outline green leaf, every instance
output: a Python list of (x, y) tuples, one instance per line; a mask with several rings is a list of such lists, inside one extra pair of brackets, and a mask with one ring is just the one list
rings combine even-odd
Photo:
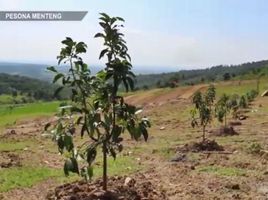
[(57, 140), (58, 149), (61, 154), (63, 153), (64, 145), (64, 140), (62, 136), (60, 136)]
[(49, 66), (51, 67), (47, 67), (47, 70), (53, 72), (57, 73), (57, 71), (54, 66)]
[(142, 127), (141, 132), (142, 130), (142, 134), (143, 136), (145, 141), (149, 140), (148, 139), (148, 132), (146, 128), (144, 127)]
[(125, 22), (125, 20), (124, 19), (120, 17), (116, 17), (117, 20)]
[(53, 83), (57, 82), (60, 78), (64, 77), (64, 74), (60, 73), (56, 75), (53, 80)]
[(65, 87), (61, 86), (57, 88), (54, 93), (54, 96), (59, 96), (57, 95), (61, 92), (60, 91)]
[(123, 79), (123, 83), (126, 90), (127, 93), (129, 90), (128, 82), (125, 80), (127, 79)]
[(92, 179), (90, 178), (92, 178), (94, 174), (93, 171), (93, 167), (92, 166), (88, 166), (87, 169), (87, 173), (90, 180)]
[(77, 161), (75, 158), (69, 158), (71, 159), (67, 159), (65, 162), (64, 167), (64, 172), (67, 177), (69, 174), (69, 172), (71, 172), (79, 174), (78, 162)]
[(99, 56), (99, 60), (100, 59), (110, 50), (106, 49), (103, 49), (105, 50), (102, 50)]
[(47, 123), (44, 128), (44, 129), (46, 132), (51, 125), (51, 123)]
[(100, 15), (104, 17), (106, 19), (110, 19), (109, 15), (108, 15), (105, 13), (100, 13)]
[(116, 151), (111, 147), (109, 150), (111, 155), (114, 159), (115, 161), (116, 157)]
[(87, 125), (88, 124), (84, 123), (81, 129), (81, 137), (83, 137), (85, 132), (87, 132)]
[(102, 33), (97, 33), (97, 35), (96, 33), (94, 37), (96, 38), (100, 37), (105, 38), (104, 34)]
[(64, 44), (70, 47), (74, 45), (74, 44), (73, 40), (69, 37), (66, 37), (66, 39), (62, 41), (62, 44)]
[(86, 53), (86, 47), (87, 47), (85, 43), (81, 42), (79, 42), (76, 46), (76, 52), (77, 54), (82, 53)]
[(91, 147), (92, 148), (88, 148), (87, 151), (87, 161), (89, 165), (91, 165), (95, 159), (97, 154), (97, 153), (96, 149)]
[(64, 145), (66, 149), (68, 152), (72, 151), (74, 147), (73, 142), (72, 136), (70, 135), (65, 135), (64, 138)]
[(121, 126), (115, 125), (112, 130), (111, 135), (112, 135), (112, 139), (114, 142), (118, 142), (119, 136), (121, 135), (123, 128)]

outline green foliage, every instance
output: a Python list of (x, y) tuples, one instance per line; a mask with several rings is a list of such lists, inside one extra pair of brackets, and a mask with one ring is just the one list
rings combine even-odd
[(206, 103), (210, 106), (212, 106), (214, 101), (215, 101), (216, 95), (216, 91), (215, 86), (211, 84), (208, 88), (207, 92), (205, 96), (205, 99)]
[[(212, 119), (212, 107), (215, 99), (216, 91), (215, 93), (215, 88), (212, 84), (208, 89), (205, 94), (203, 94), (199, 91), (194, 94), (192, 101), (194, 105), (195, 106), (193, 110), (191, 110), (192, 119), (191, 123), (192, 127), (198, 126), (198, 125), (202, 126), (203, 130), (203, 142), (205, 139), (205, 129), (208, 124), (211, 123)], [(197, 118), (196, 116), (197, 114)]]
[(247, 101), (250, 102), (254, 101), (255, 99), (258, 95), (258, 91), (253, 89), (254, 90), (250, 90), (250, 91), (246, 93)]
[[(98, 152), (101, 146), (103, 157), (103, 189), (107, 190), (107, 156), (109, 155), (116, 159), (117, 153), (122, 151), (123, 147), (121, 143), (123, 139), (121, 135), (127, 130), (131, 137), (137, 141), (142, 135), (146, 141), (148, 138), (148, 133), (147, 128), (151, 126), (147, 118), (140, 118), (139, 114), (142, 110), (126, 103), (123, 97), (117, 94), (119, 88), (122, 84), (127, 92), (134, 89), (134, 79), (135, 75), (132, 71), (131, 59), (127, 52), (128, 48), (122, 34), (119, 29), (122, 25), (123, 19), (119, 17), (109, 17), (106, 13), (101, 13), (100, 22), (103, 32), (97, 33), (94, 37), (103, 39), (105, 48), (101, 51), (99, 59), (106, 57), (107, 60), (105, 69), (97, 73), (96, 76), (91, 75), (90, 71), (79, 55), (86, 52), (87, 45), (82, 42), (76, 42), (67, 37), (62, 43), (64, 45), (58, 57), (58, 63), (64, 62), (69, 64), (69, 74), (60, 73), (54, 66), (47, 69), (55, 73), (54, 82), (61, 81), (62, 85), (58, 91), (65, 87), (72, 91), (71, 106), (63, 106), (59, 115), (59, 119), (56, 125), (51, 131), (53, 139), (58, 145), (59, 152), (66, 156), (64, 171), (67, 176), (71, 172), (79, 174), (88, 180), (90, 180), (93, 174), (93, 165)], [(88, 136), (89, 138), (86, 142), (79, 146), (75, 146), (73, 139), (75, 133), (76, 127), (81, 127), (81, 137)], [(49, 125), (44, 128), (48, 129)]]
[[(241, 80), (256, 79), (256, 75), (252, 74), (252, 70), (257, 69), (261, 71), (261, 73), (268, 74), (268, 60), (264, 61), (254, 62), (235, 65), (230, 65), (228, 66), (222, 65), (210, 67), (208, 65), (206, 69), (186, 70), (181, 70), (177, 72), (168, 73), (154, 74), (148, 74), (138, 75), (136, 79), (137, 79), (137, 85), (140, 89), (144, 85), (148, 85), (149, 88), (156, 87), (170, 87), (170, 83), (176, 79), (177, 85), (191, 85), (200, 83), (200, 80), (207, 82), (221, 81), (224, 80), (224, 74), (228, 73), (231, 79)], [(235, 90), (237, 88), (232, 88)], [(220, 94), (220, 90), (218, 94)], [(255, 89), (255, 84), (254, 87)]]
[(246, 101), (246, 96), (244, 95), (242, 95), (239, 100), (239, 107), (242, 108), (247, 108), (248, 106), (247, 99)]
[(233, 95), (231, 95), (223, 94), (219, 99), (217, 103), (216, 104), (215, 109), (215, 113), (217, 118), (219, 122), (223, 123), (224, 121), (225, 128), (227, 125), (227, 115), (232, 111), (233, 118), (236, 118), (238, 109), (239, 107), (239, 96), (235, 94)]
[(233, 118), (236, 119), (237, 119), (237, 112), (239, 108), (239, 97), (240, 99), (239, 95), (235, 94), (231, 95), (230, 94), (229, 105), (231, 109)]
[(223, 74), (223, 80), (226, 81), (230, 80), (231, 78), (231, 77), (230, 73), (227, 72)]
[[(67, 93), (66, 92), (59, 96), (54, 97), (54, 94), (55, 86), (54, 86), (47, 82), (36, 79), (21, 76), (17, 75), (12, 75), (4, 74), (0, 73), (0, 95), (9, 95), (10, 100), (6, 101), (2, 101), (2, 103), (16, 104), (25, 103), (30, 103), (34, 101), (35, 100), (42, 100), (49, 101), (55, 99), (62, 99), (67, 97)], [(0, 100), (1, 102), (1, 97)]]
[(228, 114), (232, 108), (232, 102), (230, 100), (230, 96), (229, 96), (225, 94), (223, 94), (220, 98), (216, 104), (215, 111), (218, 121), (223, 122), (224, 122), (226, 128), (227, 124), (227, 120), (226, 119)]

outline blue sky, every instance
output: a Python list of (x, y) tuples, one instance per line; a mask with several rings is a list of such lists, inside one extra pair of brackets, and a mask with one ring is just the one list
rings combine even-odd
[(149, 66), (156, 69), (165, 66), (162, 70), (174, 70), (180, 68), (198, 68), (222, 64), (235, 64), (252, 61), (267, 59), (268, 47), (268, 1), (264, 0), (137, 0), (133, 1), (121, 0), (39, 0), (0, 0), (0, 10), (30, 10), (34, 11), (41, 10), (67, 10), (88, 11), (87, 15), (82, 22), (0, 22), (1, 49), (0, 61), (9, 61), (39, 63), (54, 63), (60, 48), (60, 42), (64, 37), (69, 36), (76, 40), (85, 41), (89, 47), (88, 52), (84, 57), (87, 62), (93, 64), (99, 64), (98, 54), (101, 49), (101, 41), (93, 38), (94, 34), (100, 30), (98, 23), (98, 12), (106, 12), (111, 15), (123, 17), (126, 21), (124, 30), (134, 65), (141, 66)]

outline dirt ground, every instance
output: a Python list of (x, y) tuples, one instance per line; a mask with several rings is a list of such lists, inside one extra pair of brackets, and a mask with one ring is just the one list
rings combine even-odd
[[(130, 156), (134, 157), (142, 166), (141, 170), (137, 174), (137, 178), (142, 174), (143, 179), (150, 181), (155, 187), (164, 192), (170, 200), (189, 199), (205, 200), (210, 199), (241, 199), (264, 200), (268, 200), (268, 97), (259, 97), (253, 104), (246, 120), (241, 121), (242, 125), (233, 127), (239, 135), (221, 137), (213, 136), (208, 137), (214, 140), (224, 147), (224, 152), (180, 152), (178, 149), (191, 142), (201, 140), (201, 132), (197, 129), (191, 128), (189, 116), (189, 110), (191, 106), (190, 98), (195, 91), (204, 89), (206, 85), (201, 85), (188, 88), (179, 88), (163, 94), (153, 94), (146, 96), (138, 96), (132, 95), (126, 98), (128, 102), (145, 106), (145, 114), (151, 118), (153, 126), (150, 130), (150, 137), (147, 143), (141, 141), (140, 145), (128, 139), (125, 142), (125, 151), (130, 151), (134, 152)], [(4, 131), (1, 137), (22, 140), (30, 139), (36, 141), (39, 147), (49, 145), (50, 142), (41, 137), (42, 128), (47, 121), (54, 121), (53, 117), (22, 122), (14, 127), (10, 127)], [(0, 194), (0, 199), (12, 199), (35, 200), (46, 199), (48, 193), (54, 190), (55, 187), (59, 185), (53, 178), (45, 181), (41, 182), (30, 188), (22, 188), (16, 189)], [(47, 148), (38, 148), (31, 152), (25, 151), (19, 156), (22, 160), (18, 163), (23, 165), (23, 160), (30, 154), (36, 154), (35, 159), (52, 168), (58, 169), (62, 166), (62, 162), (54, 146), (54, 150), (47, 150)], [(258, 143), (263, 148), (257, 153), (251, 153), (250, 146), (254, 143)], [(208, 131), (221, 125), (215, 122), (208, 129)], [(0, 152), (1, 157), (7, 156), (7, 152)], [(135, 174), (129, 175), (135, 178)], [(12, 129), (15, 133), (11, 134)], [(10, 167), (13, 167), (11, 162)]]

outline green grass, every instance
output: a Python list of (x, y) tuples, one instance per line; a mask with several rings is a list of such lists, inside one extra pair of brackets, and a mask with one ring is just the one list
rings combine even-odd
[[(141, 166), (139, 166), (133, 157), (128, 156), (118, 155), (118, 156), (115, 161), (113, 158), (109, 157), (108, 160), (108, 175), (123, 175), (135, 172), (136, 171), (141, 169)], [(102, 167), (100, 166), (96, 166), (95, 164), (94, 169), (94, 177), (97, 178), (101, 176), (102, 174)], [(101, 163), (101, 157), (98, 157), (100, 158), (96, 161), (99, 163)]]
[(0, 152), (3, 151), (18, 151), (22, 150), (27, 147), (33, 146), (34, 144), (34, 142), (32, 141), (22, 141), (18, 142), (12, 141), (0, 141)]
[(27, 187), (31, 187), (35, 184), (39, 182), (47, 179), (50, 177), (58, 177), (64, 174), (60, 170), (51, 169), (44, 167), (22, 167), (20, 168), (9, 168), (4, 170), (0, 170), (0, 192), (6, 192), (12, 189), (16, 188)]
[(236, 168), (227, 167), (213, 166), (205, 166), (207, 167), (202, 167), (197, 170), (200, 172), (212, 173), (220, 176), (244, 176), (246, 175), (246, 171), (242, 169)]
[[(221, 96), (223, 93), (230, 94), (237, 94), (241, 95), (245, 94), (251, 90), (254, 89), (256, 90), (256, 80), (242, 80), (240, 84), (239, 85), (238, 81), (233, 83), (233, 84), (226, 85), (224, 84), (220, 84), (216, 86), (216, 90), (217, 96)], [(267, 79), (262, 79), (260, 82), (260, 93), (268, 89), (268, 83)]]
[[(142, 166), (139, 166), (133, 157), (119, 155), (115, 160), (109, 156), (108, 161), (108, 177), (111, 176), (120, 176), (133, 173), (137, 171), (142, 169)], [(98, 157), (95, 164), (93, 166), (93, 180), (97, 179), (102, 177), (102, 172), (103, 172), (101, 163), (102, 159), (102, 157)], [(59, 170), (61, 171), (61, 176), (57, 177), (57, 181), (62, 184), (67, 182), (71, 182), (76, 180), (80, 180), (83, 179), (76, 174), (72, 173), (71, 172), (69, 177), (65, 177), (62, 173), (63, 173), (63, 170)]]
[(0, 114), (1, 118), (0, 123), (0, 127), (16, 123), (17, 120), (21, 120), (21, 119), (34, 117), (39, 116), (45, 116), (50, 115), (56, 112), (60, 102), (56, 101), (52, 102), (47, 102), (43, 103), (43, 102), (27, 104), (17, 106), (13, 107), (7, 106), (1, 106), (0, 109)]
[[(63, 169), (54, 169), (46, 167), (22, 166), (24, 167), (19, 167), (4, 169), (0, 170), (0, 192), (6, 192), (16, 188), (31, 187), (39, 182), (52, 178), (56, 181), (60, 183), (64, 183), (73, 181), (81, 179), (77, 176), (79, 175), (72, 174), (68, 177), (64, 177)], [(108, 176), (119, 175), (123, 175), (131, 173), (141, 169), (141, 167), (137, 165), (136, 161), (132, 157), (124, 156), (119, 156), (115, 161), (111, 158), (108, 159)], [(94, 179), (98, 178), (102, 176), (102, 169), (101, 165), (97, 167), (95, 164), (94, 169)]]

